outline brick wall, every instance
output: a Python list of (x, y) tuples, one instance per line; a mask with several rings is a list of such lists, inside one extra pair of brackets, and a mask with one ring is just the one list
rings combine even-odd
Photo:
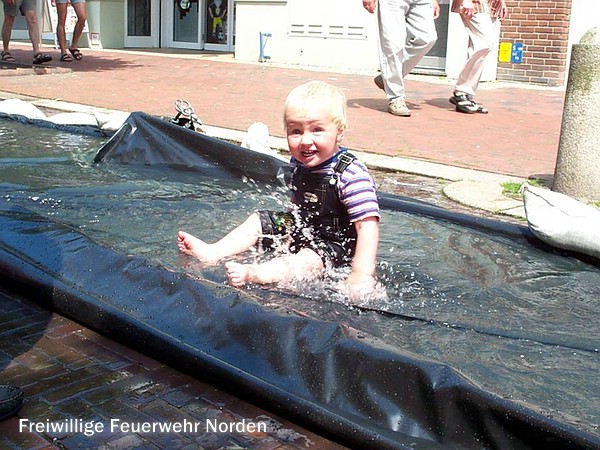
[(523, 58), (521, 63), (498, 63), (497, 80), (514, 81), (551, 86), (561, 86), (566, 82), (569, 28), (572, 0), (506, 0), (509, 16), (502, 23), (500, 42), (523, 42)]

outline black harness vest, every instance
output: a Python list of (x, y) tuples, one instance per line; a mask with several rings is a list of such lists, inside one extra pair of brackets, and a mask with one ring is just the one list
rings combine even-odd
[(339, 177), (356, 158), (353, 154), (345, 152), (340, 154), (332, 174), (316, 174), (307, 169), (300, 166), (296, 167), (291, 177), (292, 193), (292, 203), (298, 206), (297, 210), (293, 215), (297, 222), (292, 237), (299, 244), (317, 240), (337, 243), (345, 248), (350, 247), (353, 255), (357, 237), (355, 228), (350, 221), (348, 211), (341, 201), (338, 185)]

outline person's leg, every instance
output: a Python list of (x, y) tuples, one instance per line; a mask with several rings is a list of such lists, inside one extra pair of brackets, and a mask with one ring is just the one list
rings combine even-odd
[(38, 23), (36, 14), (35, 10), (26, 10), (24, 14), (28, 27), (29, 36), (32, 44), (34, 56), (40, 54), (40, 37)]
[(388, 99), (405, 99), (405, 93), (403, 75), (403, 62), (407, 35), (405, 14), (406, 15), (408, 8), (407, 0), (379, 0), (377, 10), (379, 28), (381, 71), (383, 82), (384, 90)]
[(58, 3), (57, 1), (56, 5), (58, 20), (56, 31), (58, 43), (60, 48), (61, 55), (69, 54), (67, 52), (66, 32), (65, 27), (67, 15), (67, 11), (68, 3)]
[(2, 31), (3, 51), (8, 52), (9, 48), (11, 35), (14, 24), (15, 16), (9, 15), (5, 12), (4, 19), (2, 27)]
[(266, 262), (259, 264), (241, 264), (234, 262), (226, 262), (227, 276), (230, 284), (235, 287), (240, 287), (248, 283), (265, 284), (275, 283), (292, 279), (301, 280), (308, 280), (320, 275), (324, 269), (324, 265), (321, 257), (311, 249), (305, 248), (295, 254), (274, 258)]
[(72, 36), (70, 48), (73, 50), (78, 48), (78, 41), (82, 34), (87, 18), (87, 14), (86, 5), (85, 1), (71, 3), (76, 13), (77, 20)]
[(437, 39), (437, 35), (431, 0), (413, 0), (411, 4), (406, 17), (407, 37), (406, 45), (403, 62), (403, 77), (409, 74), (425, 55), (433, 46)]
[(474, 96), (477, 90), (485, 65), (486, 59), (492, 49), (495, 39), (495, 22), (488, 13), (477, 13), (470, 19), (465, 18), (461, 15), (464, 24), (470, 38), (469, 54), (468, 58), (457, 80), (455, 87), (455, 92), (463, 93)]
[(178, 247), (181, 252), (194, 256), (201, 261), (207, 263), (215, 263), (224, 258), (244, 252), (256, 245), (262, 233), (262, 228), (260, 219), (258, 214), (254, 213), (247, 218), (248, 219), (216, 243), (209, 244), (190, 234), (182, 231), (178, 232)]

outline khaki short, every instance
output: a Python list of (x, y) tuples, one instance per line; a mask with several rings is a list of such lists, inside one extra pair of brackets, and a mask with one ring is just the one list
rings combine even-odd
[(4, 1), (4, 14), (9, 16), (16, 17), (20, 13), (24, 15), (26, 11), (36, 11), (36, 0), (15, 0), (14, 5), (9, 5)]

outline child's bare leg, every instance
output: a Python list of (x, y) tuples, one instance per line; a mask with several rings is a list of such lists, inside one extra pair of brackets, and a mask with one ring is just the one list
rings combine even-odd
[(241, 253), (256, 245), (262, 230), (259, 217), (257, 213), (253, 213), (248, 219), (216, 243), (210, 244), (184, 231), (179, 231), (177, 243), (180, 251), (187, 254), (194, 256), (202, 262), (211, 263), (215, 263), (223, 258)]
[(322, 260), (319, 255), (312, 250), (308, 249), (302, 249), (299, 253), (283, 257), (275, 258), (262, 264), (241, 264), (234, 262), (228, 262), (225, 264), (227, 272), (227, 276), (231, 285), (235, 287), (240, 287), (248, 283), (265, 284), (274, 283), (295, 278), (298, 279), (305, 279), (319, 275), (325, 269)]

